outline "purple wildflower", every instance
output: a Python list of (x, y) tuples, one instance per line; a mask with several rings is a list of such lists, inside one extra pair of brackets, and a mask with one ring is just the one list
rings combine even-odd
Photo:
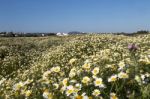
[(132, 51), (136, 51), (138, 48), (134, 43), (133, 44), (129, 44), (128, 47), (129, 50)]

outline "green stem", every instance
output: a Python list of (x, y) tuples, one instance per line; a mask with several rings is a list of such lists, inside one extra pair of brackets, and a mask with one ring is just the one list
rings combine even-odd
[(114, 86), (115, 82), (114, 81), (110, 90), (110, 94)]

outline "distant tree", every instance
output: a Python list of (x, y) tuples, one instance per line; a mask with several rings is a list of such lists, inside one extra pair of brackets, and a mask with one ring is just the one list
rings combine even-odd
[(0, 34), (6, 34), (6, 32), (0, 32)]
[(146, 34), (150, 32), (146, 30), (141, 30), (136, 32), (138, 34)]
[(15, 33), (11, 32), (8, 32), (6, 36), (9, 37), (15, 37)]
[(57, 34), (55, 33), (48, 33), (44, 35), (51, 36), (55, 36)]

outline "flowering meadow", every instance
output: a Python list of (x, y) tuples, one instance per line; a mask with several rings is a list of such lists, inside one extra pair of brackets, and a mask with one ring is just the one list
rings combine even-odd
[(61, 37), (57, 37), (17, 38), (4, 38), (0, 40), (0, 53), (1, 57), (0, 64), (1, 65), (0, 70), (0, 99), (150, 99), (150, 34), (145, 35), (129, 36), (118, 35), (108, 34), (90, 34), (88, 35), (81, 35)]

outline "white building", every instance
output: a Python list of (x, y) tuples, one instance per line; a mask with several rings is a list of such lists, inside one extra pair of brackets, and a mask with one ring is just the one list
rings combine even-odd
[(59, 32), (55, 35), (60, 36), (67, 36), (69, 34), (67, 33), (61, 33)]

